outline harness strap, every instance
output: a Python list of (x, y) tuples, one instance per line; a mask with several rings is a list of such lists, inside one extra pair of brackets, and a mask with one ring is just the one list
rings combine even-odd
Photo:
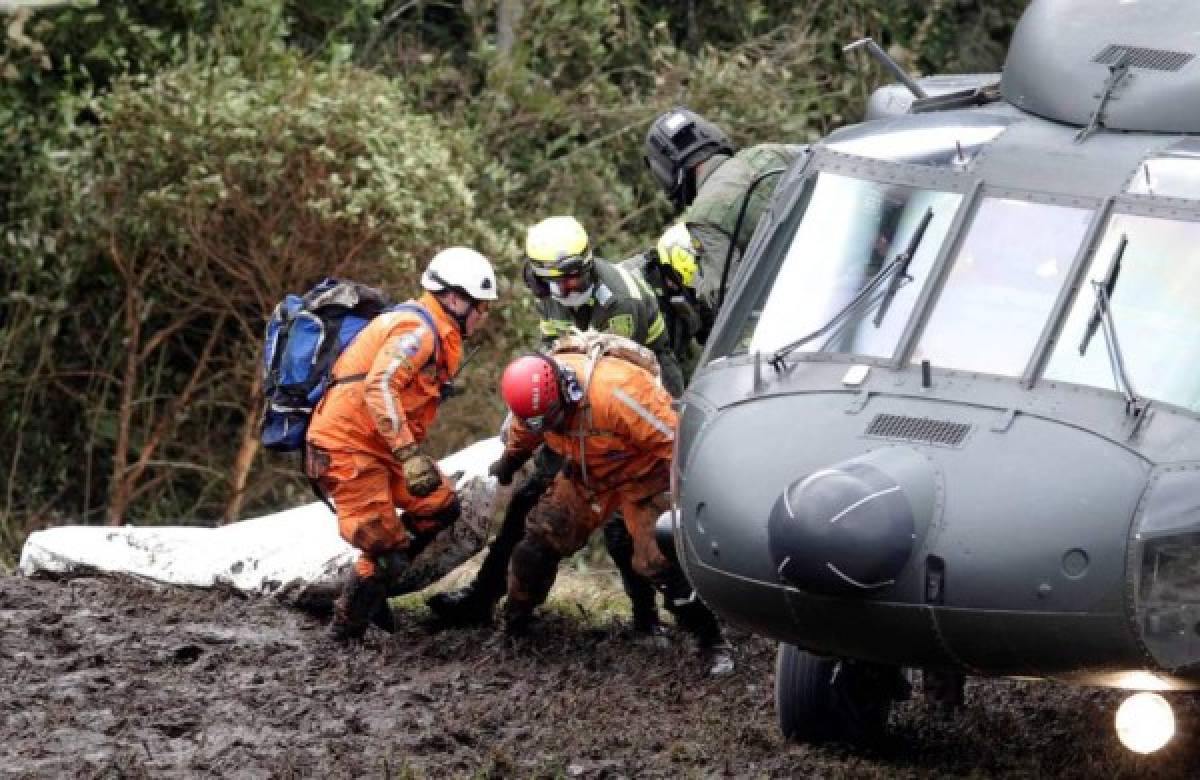
[[(422, 306), (414, 302), (407, 302), (390, 307), (386, 311), (409, 312), (416, 314), (430, 330), (434, 338), (434, 350), (425, 366), (432, 362), (436, 361), (441, 349), (441, 337), (431, 314)], [(341, 377), (333, 378), (329, 385), (330, 390), (337, 385), (361, 381), (366, 378), (367, 373), (360, 373)]]
[(330, 384), (330, 388), (342, 384), (350, 383), (364, 380), (367, 375), (365, 372), (332, 379)]

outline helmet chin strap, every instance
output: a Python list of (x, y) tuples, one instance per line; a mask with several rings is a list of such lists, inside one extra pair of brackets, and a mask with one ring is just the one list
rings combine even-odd
[(447, 303), (443, 298), (453, 290), (446, 290), (434, 295), (434, 297), (443, 311), (447, 313), (456, 324), (464, 338), (467, 336), (467, 321), (470, 315), (472, 307), (469, 301), (466, 312), (462, 314), (455, 312)]
[(591, 300), (594, 289), (594, 285), (590, 285), (587, 289), (563, 296), (551, 292), (551, 297), (557, 302), (565, 306), (573, 308), (584, 305)]

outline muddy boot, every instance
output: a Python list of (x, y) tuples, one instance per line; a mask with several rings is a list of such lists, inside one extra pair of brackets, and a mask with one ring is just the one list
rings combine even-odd
[(492, 621), (494, 606), (499, 599), (473, 583), (467, 587), (434, 594), (427, 599), (426, 603), (440, 623), (451, 626), (462, 626), (485, 625)]
[(508, 578), (507, 597), (503, 613), (505, 632), (511, 636), (518, 636), (528, 633), (535, 608), (545, 602), (555, 580), (560, 555), (539, 539), (526, 536), (514, 549)]
[(682, 629), (687, 631), (695, 637), (708, 676), (719, 677), (731, 674), (735, 668), (732, 645), (725, 639), (715, 616), (703, 603), (697, 599), (674, 612), (677, 621)]
[(672, 613), (681, 629), (691, 634), (696, 640), (709, 676), (726, 676), (735, 670), (732, 645), (725, 639), (716, 616), (701, 600), (679, 571), (668, 578), (663, 588), (668, 611)]
[(501, 528), (489, 548), (474, 581), (465, 588), (434, 594), (426, 600), (426, 604), (442, 624), (453, 626), (485, 625), (491, 622), (495, 606), (505, 593), (508, 567), (514, 549), (524, 535), (526, 517), (549, 485), (549, 479), (536, 473), (515, 491), (506, 509)]
[(707, 648), (705, 652), (705, 662), (708, 666), (706, 674), (711, 677), (722, 677), (732, 674), (735, 670), (735, 663), (733, 655), (733, 647), (729, 642), (722, 640), (720, 643)]
[(523, 637), (528, 635), (533, 621), (533, 613), (534, 607), (530, 604), (515, 602), (511, 600), (506, 601), (501, 614), (505, 634), (511, 637)]
[(334, 602), (333, 617), (329, 627), (329, 637), (339, 641), (357, 640), (362, 638), (365, 633), (369, 620), (377, 611), (381, 603), (386, 607), (385, 586), (382, 578), (378, 576), (362, 578), (351, 568), (343, 587), (342, 593)]

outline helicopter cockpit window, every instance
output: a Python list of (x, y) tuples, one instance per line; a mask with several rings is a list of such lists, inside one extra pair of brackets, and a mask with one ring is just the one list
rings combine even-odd
[(1127, 191), (1132, 194), (1142, 194), (1193, 199), (1200, 199), (1200, 155), (1194, 152), (1186, 157), (1179, 153), (1169, 156), (1149, 158), (1143, 161), (1130, 180)]
[(1091, 325), (1097, 297), (1092, 281), (1108, 290), (1111, 318), (1128, 378), (1137, 395), (1200, 411), (1200, 281), (1200, 223), (1118, 213), (1111, 218), (1045, 370), (1045, 378), (1118, 390), (1104, 334)]
[(1029, 361), (1092, 218), (1092, 210), (1000, 198), (985, 198), (974, 216), (948, 274), (945, 284), (912, 358), (915, 363), (927, 359), (935, 366), (1019, 377)]
[(751, 305), (734, 351), (773, 351), (819, 330), (821, 334), (796, 349), (891, 358), (963, 197), (958, 193), (934, 191), (822, 172), (817, 177), (806, 209), (773, 279)]

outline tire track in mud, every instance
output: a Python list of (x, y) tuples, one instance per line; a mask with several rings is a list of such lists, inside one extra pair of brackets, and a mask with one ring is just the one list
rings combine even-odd
[(1027, 682), (971, 681), (966, 708), (951, 719), (939, 719), (918, 696), (895, 709), (886, 743), (871, 750), (787, 745), (778, 736), (773, 711), (773, 644), (734, 632), (739, 667), (731, 679), (707, 680), (694, 650), (683, 640), (663, 649), (636, 642), (619, 619), (597, 623), (571, 608), (545, 616), (529, 638), (514, 642), (489, 629), (433, 631), (420, 610), (399, 610), (400, 631), (392, 638), (373, 631), (363, 645), (347, 651), (324, 638), (322, 620), (272, 603), (222, 592), (159, 587), (122, 578), (91, 577), (60, 581), (0, 577), (0, 775), (7, 777), (266, 777), (312, 776), (513, 777), (922, 777), (935, 776), (1195, 777), (1200, 765), (1194, 734), (1200, 715), (1195, 699), (1174, 696), (1180, 734), (1155, 757), (1137, 757), (1118, 746), (1110, 725), (1120, 693)]

